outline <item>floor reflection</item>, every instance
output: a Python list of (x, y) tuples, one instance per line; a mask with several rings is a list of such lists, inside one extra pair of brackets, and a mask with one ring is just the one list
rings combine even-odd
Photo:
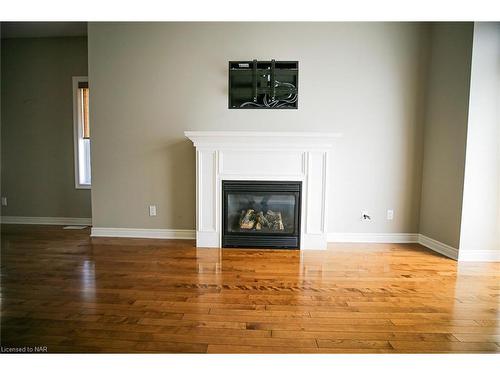
[(81, 296), (84, 301), (91, 301), (95, 300), (96, 294), (96, 282), (95, 267), (95, 263), (91, 260), (84, 260), (82, 264), (81, 279), (80, 277), (81, 285)]
[(323, 281), (323, 269), (327, 264), (328, 253), (325, 251), (300, 251), (300, 276), (303, 281)]
[(222, 249), (218, 249), (196, 248), (196, 261), (198, 284), (208, 284), (214, 286), (221, 287), (222, 281)]
[[(457, 273), (454, 294), (454, 301), (452, 315), (454, 323), (469, 321), (474, 323), (471, 327), (462, 329), (462, 332), (453, 334), (461, 341), (468, 342), (474, 342), (479, 337), (489, 339), (490, 342), (500, 341), (500, 326), (499, 322), (500, 318), (500, 281), (496, 286), (487, 284), (488, 279), (490, 280), (496, 276), (500, 275), (500, 264), (491, 265), (493, 264), (470, 262), (457, 262)], [(496, 300), (496, 304), (491, 303), (492, 300)]]

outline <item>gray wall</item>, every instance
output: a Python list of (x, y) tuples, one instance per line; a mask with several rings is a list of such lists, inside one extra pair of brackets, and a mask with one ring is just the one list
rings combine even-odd
[(500, 23), (475, 23), (474, 30), (468, 128), (465, 170), (463, 203), (460, 246), (460, 250), (500, 250), (500, 90)]
[[(343, 133), (333, 156), (329, 231), (337, 232), (417, 232), (420, 204), (424, 83), (428, 38), (427, 25), (403, 23), (89, 23), (89, 72), (92, 89), (91, 118), (93, 129), (92, 162), (93, 183), (92, 200), (94, 227), (115, 227), (190, 229), (195, 227), (195, 155), (193, 145), (182, 136), (185, 130), (327, 131)], [(275, 111), (269, 110), (227, 110), (227, 68), (228, 60), (253, 59), (291, 59), (300, 61), (300, 110)], [(371, 223), (361, 223), (360, 214), (366, 208), (374, 218)], [(158, 204), (158, 217), (148, 217), (147, 205)], [(395, 209), (394, 221), (385, 220), (387, 208)]]
[(420, 221), (420, 233), (458, 249), (459, 244), (466, 141), (472, 44), (473, 24), (439, 23), (432, 26), (432, 36), (431, 57), (427, 88), (427, 98), (425, 124), (422, 190)]
[(2, 163), (1, 184), (2, 196), (8, 197), (8, 207), (2, 207), (2, 216), (70, 217), (91, 217), (90, 190), (75, 190), (74, 167), (73, 138), (72, 76), (87, 75), (87, 45), (86, 38), (70, 38), (2, 39), (1, 54), (1, 107), (1, 143)]

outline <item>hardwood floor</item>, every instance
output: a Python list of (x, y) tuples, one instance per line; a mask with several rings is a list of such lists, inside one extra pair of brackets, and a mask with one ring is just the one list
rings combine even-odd
[(500, 263), (458, 263), (417, 245), (381, 244), (336, 244), (326, 251), (245, 250), (195, 249), (193, 241), (89, 238), (89, 230), (64, 230), (55, 226), (2, 225), (1, 241), (1, 344), (3, 348), (46, 346), (49, 352), (302, 353), (500, 352)]

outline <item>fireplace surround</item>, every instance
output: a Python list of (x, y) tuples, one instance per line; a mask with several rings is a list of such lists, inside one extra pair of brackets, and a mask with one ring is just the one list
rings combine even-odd
[[(331, 153), (340, 133), (227, 131), (186, 131), (184, 135), (192, 141), (196, 149), (196, 247), (223, 247), (224, 228), (223, 217), (223, 181), (288, 182), (301, 182), (299, 218), (300, 227), (297, 246), (301, 249), (327, 249), (328, 196), (334, 192), (329, 191)], [(277, 209), (268, 208), (276, 214)], [(262, 209), (256, 208), (263, 213), (268, 214)]]

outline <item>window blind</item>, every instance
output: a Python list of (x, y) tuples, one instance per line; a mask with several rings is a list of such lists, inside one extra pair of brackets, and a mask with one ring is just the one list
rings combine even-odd
[(89, 93), (88, 82), (79, 82), (78, 85), (80, 92), (81, 90), (82, 108), (83, 133), (83, 139), (90, 139), (89, 116)]

